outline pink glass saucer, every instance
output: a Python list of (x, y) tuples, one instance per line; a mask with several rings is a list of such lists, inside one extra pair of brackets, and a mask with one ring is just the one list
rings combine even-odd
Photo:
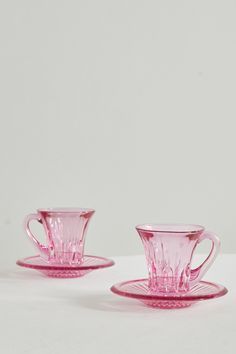
[(216, 298), (225, 295), (228, 291), (224, 286), (211, 282), (201, 281), (197, 284), (189, 291), (185, 293), (181, 294), (175, 294), (151, 293), (148, 286), (148, 279), (140, 279), (138, 280), (134, 280), (128, 281), (113, 285), (111, 288), (112, 292), (118, 295), (135, 299), (139, 300), (146, 305), (151, 307), (155, 307), (165, 309), (173, 309), (186, 307), (190, 306), (195, 303), (202, 300), (206, 300)]
[(45, 275), (50, 277), (65, 278), (69, 278), (80, 277), (92, 271), (97, 269), (109, 267), (114, 265), (114, 261), (106, 258), (94, 256), (84, 256), (83, 260), (80, 264), (76, 265), (68, 265), (56, 264), (50, 263), (42, 258), (41, 256), (37, 255), (38, 256), (33, 256), (25, 258), (16, 262), (20, 266), (37, 270)]

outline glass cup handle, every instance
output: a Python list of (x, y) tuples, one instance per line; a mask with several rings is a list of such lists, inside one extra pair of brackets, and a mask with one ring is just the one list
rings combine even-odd
[(206, 239), (208, 239), (212, 241), (212, 245), (211, 250), (208, 256), (202, 264), (198, 267), (190, 271), (190, 285), (191, 287), (198, 283), (199, 282), (210, 267), (214, 261), (219, 252), (220, 248), (220, 241), (215, 234), (211, 233), (212, 232), (205, 231), (200, 237), (198, 241), (198, 243)]
[(26, 216), (24, 223), (24, 227), (28, 236), (33, 243), (35, 247), (39, 250), (41, 254), (48, 255), (48, 247), (40, 243), (33, 234), (30, 229), (30, 223), (32, 220), (36, 220), (41, 223), (43, 222), (38, 214), (28, 214), (30, 215)]

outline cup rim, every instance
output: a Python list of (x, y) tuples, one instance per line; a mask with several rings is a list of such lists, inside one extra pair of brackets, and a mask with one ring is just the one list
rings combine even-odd
[(141, 224), (136, 226), (136, 230), (139, 231), (147, 231), (151, 232), (170, 233), (197, 233), (202, 231), (202, 232), (206, 229), (202, 226), (197, 224), (185, 224), (165, 223), (160, 224), (154, 223), (149, 223), (145, 224)]
[(87, 213), (94, 213), (95, 211), (94, 209), (90, 208), (86, 208), (68, 207), (54, 207), (50, 208), (39, 208), (38, 207), (37, 212), (42, 213), (60, 214), (65, 213), (71, 214), (75, 214), (82, 213), (80, 214)]

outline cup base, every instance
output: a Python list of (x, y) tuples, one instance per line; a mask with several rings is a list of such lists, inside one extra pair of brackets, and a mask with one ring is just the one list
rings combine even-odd
[(189, 284), (179, 284), (179, 280), (174, 278), (166, 279), (161, 278), (156, 280), (152, 283), (149, 279), (149, 290), (150, 294), (158, 294), (162, 295), (169, 294), (173, 295), (178, 294), (184, 294), (190, 290)]
[[(50, 255), (46, 261), (47, 261), (51, 264), (60, 265), (64, 265), (68, 266), (79, 265), (83, 263), (84, 259), (83, 255), (81, 253), (71, 252), (55, 252), (54, 254)], [(44, 259), (46, 258), (44, 257), (43, 257)]]

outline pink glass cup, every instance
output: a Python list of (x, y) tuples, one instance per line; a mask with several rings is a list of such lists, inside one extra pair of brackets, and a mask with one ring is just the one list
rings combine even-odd
[[(78, 264), (83, 260), (85, 236), (89, 222), (95, 211), (92, 209), (77, 209), (69, 208), (63, 209), (56, 208), (54, 209), (39, 209), (36, 214), (31, 214), (26, 217), (25, 222), (25, 227), (27, 234), (42, 257), (50, 262), (53, 262), (61, 264)], [(43, 225), (47, 241), (46, 245), (41, 244), (33, 234), (30, 229), (29, 225), (32, 220), (36, 220)]]
[[(148, 267), (149, 279), (149, 288), (151, 292), (173, 293), (186, 292), (190, 290), (194, 285), (198, 283), (215, 260), (220, 248), (220, 241), (212, 232), (205, 231), (204, 227), (197, 225), (151, 224), (145, 224), (136, 227), (143, 243)], [(195, 269), (191, 269), (191, 264), (194, 251), (197, 245), (205, 239), (209, 239), (212, 243), (211, 251), (203, 263)]]

